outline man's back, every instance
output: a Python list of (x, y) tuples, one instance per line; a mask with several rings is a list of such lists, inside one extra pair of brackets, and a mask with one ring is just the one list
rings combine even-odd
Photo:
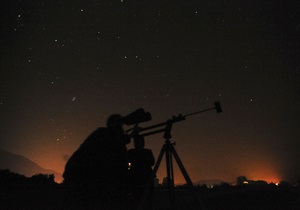
[(81, 145), (74, 153), (67, 162), (63, 176), (65, 184), (69, 183), (76, 184), (84, 183), (101, 184), (101, 182), (107, 183), (107, 179), (116, 179), (122, 175), (122, 173), (126, 173), (127, 171), (126, 153), (127, 151), (125, 144), (121, 142), (118, 138), (121, 138), (106, 128), (99, 128), (91, 134)]

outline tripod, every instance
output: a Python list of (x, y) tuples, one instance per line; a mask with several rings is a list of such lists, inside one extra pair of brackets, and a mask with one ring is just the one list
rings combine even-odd
[[(193, 184), (189, 176), (174, 147), (175, 143), (171, 143), (171, 131), (173, 123), (185, 120), (185, 117), (201, 113), (215, 109), (217, 113), (221, 113), (222, 109), (219, 101), (214, 103), (215, 107), (195, 112), (190, 114), (184, 115), (175, 116), (171, 119), (167, 120), (167, 122), (161, 123), (144, 128), (139, 128), (137, 124), (133, 129), (129, 129), (128, 131), (133, 130), (133, 135), (139, 135), (139, 132), (147, 130), (152, 129), (166, 125), (166, 127), (162, 129), (142, 134), (140, 136), (147, 136), (162, 132), (164, 132), (164, 136), (165, 142), (161, 150), (156, 163), (154, 167), (153, 171), (154, 177), (157, 172), (164, 154), (166, 155), (167, 182), (169, 198), (169, 205), (171, 208), (174, 204), (175, 199), (174, 180), (174, 176), (172, 156), (173, 158), (173, 155), (184, 177), (192, 195), (195, 200), (200, 208), (202, 210), (202, 206), (197, 197), (195, 191)], [(142, 207), (145, 200), (150, 191), (149, 188), (146, 187), (141, 200), (139, 204), (138, 210), (143, 209)]]
[(174, 176), (173, 165), (172, 156), (174, 157), (185, 179), (187, 183), (188, 187), (193, 187), (193, 184), (184, 166), (179, 157), (179, 156), (174, 147), (175, 143), (172, 143), (170, 140), (172, 136), (171, 135), (171, 131), (173, 123), (173, 122), (169, 120), (165, 129), (164, 138), (165, 138), (165, 142), (161, 150), (156, 163), (152, 172), (156, 175), (157, 172), (164, 154), (165, 154), (166, 158), (167, 181), (168, 192), (169, 198), (169, 203), (171, 207), (174, 203), (175, 199), (174, 184)]

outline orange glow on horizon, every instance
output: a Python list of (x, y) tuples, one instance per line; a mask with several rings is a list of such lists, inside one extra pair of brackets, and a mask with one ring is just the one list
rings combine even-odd
[[(231, 183), (235, 182), (237, 177), (240, 176), (246, 176), (247, 179), (250, 180), (256, 181), (261, 180), (265, 181), (270, 184), (270, 183), (274, 183), (274, 184), (278, 183), (282, 180), (278, 174), (271, 169), (265, 168), (261, 168), (263, 169), (257, 169), (254, 171), (251, 170), (247, 171), (243, 171), (246, 173), (240, 174), (236, 174), (236, 176), (228, 177), (223, 177), (219, 175), (221, 174), (214, 174), (209, 177), (201, 177), (200, 178), (198, 174), (191, 173), (187, 171), (191, 178), (193, 182), (198, 182), (196, 181), (203, 180), (216, 179), (216, 177), (222, 181)], [(58, 162), (48, 161), (46, 164), (45, 160), (40, 160), (41, 166), (42, 166), (48, 169), (56, 165), (56, 168), (63, 169), (61, 170), (56, 170), (57, 172), (62, 174), (63, 172), (64, 167), (65, 163), (57, 161)], [(186, 183), (186, 182), (181, 172), (181, 171), (174, 169), (174, 172), (175, 184), (182, 184)], [(165, 169), (163, 166), (162, 169), (158, 171), (157, 175), (157, 179), (158, 177), (160, 184), (166, 175)], [(60, 184), (63, 180), (63, 178), (61, 177), (55, 177), (55, 181)]]
[[(238, 153), (222, 162), (218, 156), (212, 156), (211, 159), (200, 159), (200, 161), (193, 159), (179, 149), (182, 147), (178, 147), (180, 157), (191, 179), (195, 183), (202, 180), (219, 180), (231, 184), (235, 183), (237, 176), (245, 176), (249, 180), (262, 180), (268, 183), (276, 183), (283, 180), (279, 169), (276, 164), (277, 162), (275, 157), (272, 158), (271, 154), (264, 153), (264, 155), (248, 153), (248, 156), (243, 155), (245, 151)], [(45, 169), (50, 169), (62, 174), (63, 174), (67, 158), (63, 156), (66, 154), (69, 156), (78, 148), (79, 143), (70, 147), (68, 144), (64, 145), (56, 145), (52, 148), (39, 146), (28, 151), (24, 155), (28, 157)], [(175, 184), (185, 184), (186, 182), (181, 172), (178, 168), (176, 161), (174, 159), (173, 167), (174, 165), (174, 178)], [(164, 156), (156, 176), (161, 184), (165, 176), (166, 178), (165, 160)], [(149, 148), (153, 148), (155, 158), (157, 158), (160, 147), (160, 144), (154, 144), (153, 141), (149, 141)], [(62, 177), (55, 177), (55, 181), (59, 183), (63, 181)], [(204, 157), (209, 154), (203, 154)]]
[(282, 179), (280, 176), (278, 171), (277, 171), (269, 165), (267, 167), (262, 164), (261, 165), (263, 166), (255, 168), (254, 167), (254, 171), (252, 168), (248, 168), (248, 169), (243, 172), (245, 172), (244, 175), (248, 180), (259, 181), (265, 181), (270, 184), (271, 183), (277, 183), (281, 181)]

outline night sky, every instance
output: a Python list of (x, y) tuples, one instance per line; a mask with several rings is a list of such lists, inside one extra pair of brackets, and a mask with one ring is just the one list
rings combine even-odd
[[(1, 13), (0, 116), (0, 148), (29, 158), (45, 168), (63, 172), (66, 161), (90, 133), (98, 127), (104, 126), (108, 115), (116, 113), (125, 115), (139, 108), (143, 108), (152, 114), (152, 121), (139, 124), (143, 127), (163, 122), (175, 115), (186, 114), (213, 107), (216, 100), (221, 102), (223, 113), (217, 114), (215, 110), (188, 117), (184, 121), (173, 124), (172, 134), (176, 149), (192, 180), (218, 179), (228, 182), (235, 181), (237, 176), (245, 175), (248, 179), (274, 181), (286, 180), (292, 182), (300, 178), (300, 49), (299, 42), (300, 32), (299, 1), (218, 0), (212, 1), (188, 0), (175, 1), (165, 0), (38, 0), (32, 1), (4, 0), (0, 3)], [(146, 137), (146, 147), (151, 148), (156, 159), (164, 142), (162, 133)], [(160, 181), (166, 175), (163, 161), (158, 174)], [(175, 173), (176, 183), (183, 183), (184, 179), (176, 168)]]

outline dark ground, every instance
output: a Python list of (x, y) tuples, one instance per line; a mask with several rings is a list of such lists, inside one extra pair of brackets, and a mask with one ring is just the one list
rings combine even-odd
[[(300, 209), (300, 187), (288, 187), (266, 186), (247, 186), (243, 187), (234, 187), (206, 189), (197, 188), (193, 193), (186, 189), (175, 189), (175, 200), (170, 208), (168, 192), (166, 189), (155, 189), (154, 198), (153, 209), (203, 209), (207, 210), (222, 209), (228, 209), (232, 210), (239, 209), (261, 209), (265, 210), (272, 209), (296, 209), (294, 210)], [(70, 209), (65, 204), (66, 198), (67, 196), (63, 188), (59, 185), (54, 186), (30, 187), (26, 186), (20, 187), (15, 187), (10, 189), (1, 187), (1, 197), (0, 210), (10, 209)], [(88, 207), (82, 209), (89, 209)], [(100, 207), (96, 209), (102, 209)]]
[[(192, 193), (185, 189), (177, 189), (173, 209), (202, 209), (209, 210), (226, 209), (235, 210), (239, 209), (243, 210), (248, 209), (259, 209), (270, 210), (276, 209), (280, 210), (291, 209), (300, 209), (300, 188), (293, 187), (285, 188), (266, 186), (261, 187), (257, 186), (253, 187), (230, 187), (226, 189), (198, 189)], [(159, 190), (155, 195), (154, 209), (168, 209), (168, 194), (161, 191), (163, 190)], [(193, 195), (196, 195), (196, 200)], [(196, 203), (198, 199), (199, 203)]]

